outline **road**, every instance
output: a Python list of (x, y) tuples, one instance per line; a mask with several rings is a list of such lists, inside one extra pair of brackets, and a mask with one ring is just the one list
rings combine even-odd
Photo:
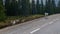
[(37, 19), (23, 23), (24, 24), (19, 24), (14, 26), (8, 27), (0, 30), (0, 34), (60, 34), (60, 14), (54, 14), (56, 15), (47, 16), (48, 19), (45, 19), (45, 17)]
[(54, 23), (50, 24), (47, 25), (42, 28), (41, 28), (37, 31), (34, 33), (32, 34), (60, 34), (60, 20), (55, 21)]

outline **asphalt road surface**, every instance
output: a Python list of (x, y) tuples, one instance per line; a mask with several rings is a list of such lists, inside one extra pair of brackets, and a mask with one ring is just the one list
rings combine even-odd
[(13, 26), (5, 28), (0, 30), (0, 34), (60, 34), (60, 14), (54, 14), (56, 15), (47, 16), (48, 19), (46, 19), (46, 17), (41, 18), (30, 21), (26, 22), (22, 24), (20, 24)]

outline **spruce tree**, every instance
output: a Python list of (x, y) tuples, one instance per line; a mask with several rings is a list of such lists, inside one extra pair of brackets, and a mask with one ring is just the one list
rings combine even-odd
[(4, 1), (0, 0), (0, 21), (4, 20), (6, 18), (5, 14), (5, 10), (3, 6), (3, 2)]

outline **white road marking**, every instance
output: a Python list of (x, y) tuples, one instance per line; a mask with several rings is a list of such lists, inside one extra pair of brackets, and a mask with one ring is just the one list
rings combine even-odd
[(29, 33), (33, 34), (35, 32), (48, 25), (47, 23), (41, 26), (41, 27), (37, 29), (32, 31), (32, 32)]
[(56, 20), (60, 20), (60, 19), (56, 19)]
[(56, 19), (52, 21), (48, 24), (50, 24), (55, 23), (53, 22), (59, 20), (60, 19)]
[(39, 28), (35, 30), (31, 32), (30, 33), (32, 34), (37, 31), (41, 29)]
[(59, 20), (60, 19), (55, 19), (49, 23), (47, 23), (43, 25), (39, 28), (35, 30), (34, 30), (31, 32), (30, 33), (32, 34), (37, 31), (46, 26), (49, 24), (55, 23), (53, 22)]
[(52, 21), (48, 24), (51, 24), (55, 21)]
[(48, 23), (45, 24), (40, 27), (41, 28), (42, 28), (48, 25)]

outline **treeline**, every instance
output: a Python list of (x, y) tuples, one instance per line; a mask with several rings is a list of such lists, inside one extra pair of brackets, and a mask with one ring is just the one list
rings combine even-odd
[[(27, 16), (37, 14), (44, 14), (45, 12), (49, 13), (49, 16), (51, 14), (60, 13), (60, 0), (59, 1), (57, 5), (57, 7), (55, 1), (56, 0), (46, 0), (45, 4), (44, 6), (43, 0), (41, 0), (41, 2), (38, 1), (40, 0), (37, 0), (35, 4), (35, 0), (32, 0), (31, 2), (33, 3), (30, 3), (30, 1), (31, 0), (5, 0), (5, 4), (4, 6), (2, 0), (0, 0), (0, 15), (3, 19), (4, 16)], [(5, 9), (4, 10), (4, 8), (5, 8)]]

